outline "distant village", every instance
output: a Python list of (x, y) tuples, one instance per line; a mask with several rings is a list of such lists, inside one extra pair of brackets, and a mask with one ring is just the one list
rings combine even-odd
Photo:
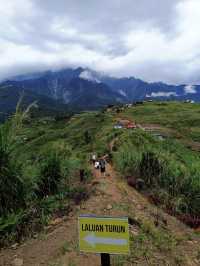
[[(144, 131), (148, 132), (157, 139), (161, 141), (163, 141), (169, 137), (168, 135), (162, 132), (163, 133), (161, 133), (159, 128), (157, 128), (153, 125), (142, 125), (138, 123), (135, 122), (135, 121), (122, 118), (119, 117), (116, 121), (113, 126), (114, 129), (119, 130), (124, 129), (131, 130), (140, 129)], [(123, 112), (124, 110), (142, 105), (148, 102), (153, 102), (153, 100), (150, 100), (146, 101), (139, 101), (132, 103), (126, 104), (112, 105), (108, 105), (106, 109), (104, 109), (104, 111), (109, 112), (115, 112), (119, 114)], [(184, 103), (186, 104), (190, 103), (191, 104), (195, 103), (194, 101), (190, 100), (185, 100)], [(166, 102), (157, 102), (158, 105), (165, 105), (168, 103)]]

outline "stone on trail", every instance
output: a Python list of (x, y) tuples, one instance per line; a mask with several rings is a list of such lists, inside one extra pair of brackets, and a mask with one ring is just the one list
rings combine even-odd
[(96, 186), (100, 184), (100, 182), (96, 180), (92, 181), (91, 185), (94, 186)]
[(139, 204), (136, 206), (137, 209), (141, 211), (145, 209), (145, 207)]
[(108, 204), (107, 206), (107, 210), (111, 210), (113, 208), (111, 204)]
[(62, 218), (58, 218), (50, 222), (50, 224), (51, 226), (55, 226), (59, 224), (63, 221)]
[(23, 266), (24, 262), (23, 264), (23, 259), (17, 258), (13, 260), (12, 265), (13, 266)]
[(73, 217), (73, 212), (70, 212), (69, 215), (69, 217)]
[(139, 235), (139, 231), (137, 229), (133, 228), (129, 231), (135, 236), (138, 236)]
[(39, 238), (38, 237), (38, 234), (34, 234), (33, 237), (35, 239)]
[(10, 247), (13, 249), (17, 249), (17, 248), (19, 244), (17, 243), (14, 244)]

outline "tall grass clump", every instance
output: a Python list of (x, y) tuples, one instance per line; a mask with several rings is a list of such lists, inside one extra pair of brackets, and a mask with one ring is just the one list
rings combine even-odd
[(114, 154), (114, 162), (118, 170), (124, 175), (129, 175), (142, 178), (145, 181), (146, 189), (150, 190), (157, 202), (159, 202), (167, 207), (170, 213), (182, 215), (182, 214), (189, 215), (193, 217), (200, 217), (199, 211), (200, 205), (200, 160), (199, 155), (186, 148), (182, 144), (170, 139), (163, 141), (158, 140), (154, 137), (147, 133), (139, 131), (135, 131), (131, 133), (125, 133), (120, 138), (118, 142), (119, 149)]
[(58, 187), (62, 177), (61, 166), (61, 161), (55, 151), (51, 151), (51, 152), (45, 159), (41, 164), (40, 171), (40, 178), (38, 184), (38, 195), (43, 198), (47, 196), (56, 194), (58, 191)]
[(11, 212), (25, 204), (24, 197), (24, 186), (23, 182), (21, 178), (21, 167), (12, 157), (11, 148), (8, 137), (10, 132), (9, 131), (10, 129), (8, 125), (5, 125), (0, 128), (0, 216), (5, 216), (9, 212)]
[[(72, 204), (79, 204), (80, 200), (84, 200), (89, 196), (86, 184), (91, 176), (89, 168), (87, 166), (87, 153), (82, 150), (76, 149), (72, 140), (76, 138), (83, 140), (85, 147), (91, 145), (84, 143), (89, 141), (87, 134), (84, 135), (85, 130), (81, 131), (78, 127), (77, 136), (74, 128), (66, 129), (64, 124), (61, 129), (55, 127), (55, 121), (50, 121), (48, 125), (43, 120), (33, 119), (29, 116), (30, 110), (35, 104), (30, 105), (28, 108), (21, 108), (22, 104), (21, 99), (17, 106), (15, 114), (0, 127), (0, 248), (14, 241), (21, 241), (24, 237), (33, 235), (35, 231), (41, 230), (54, 216), (66, 215), (71, 209)], [(80, 170), (85, 169), (84, 182), (80, 182)]]
[(27, 109), (23, 111), (21, 109), (21, 99), (16, 108), (16, 112), (5, 124), (1, 125), (0, 130), (0, 216), (4, 216), (16, 210), (17, 209), (25, 206), (25, 188), (22, 177), (22, 173), (21, 164), (17, 162), (16, 158), (13, 158), (13, 151), (15, 148), (16, 139), (23, 125), (23, 120), (27, 119), (30, 109), (36, 104), (34, 103), (27, 107)]

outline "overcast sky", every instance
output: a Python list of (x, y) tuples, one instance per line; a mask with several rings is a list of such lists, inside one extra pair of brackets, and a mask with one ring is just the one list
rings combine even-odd
[(149, 81), (161, 81), (171, 83), (200, 83), (200, 0), (81, 0), (0, 0), (0, 79), (13, 75), (47, 69), (54, 69), (71, 66), (86, 66), (116, 76), (134, 76)]

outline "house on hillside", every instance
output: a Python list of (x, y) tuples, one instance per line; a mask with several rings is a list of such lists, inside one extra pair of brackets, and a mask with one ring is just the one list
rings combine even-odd
[(126, 107), (129, 108), (133, 107), (133, 104), (126, 104)]
[(189, 99), (184, 102), (186, 103), (192, 103), (192, 104), (196, 102), (193, 100), (189, 100)]
[(114, 125), (114, 129), (122, 129), (123, 127), (123, 125), (119, 122)]
[(144, 103), (144, 101), (136, 101), (136, 103), (134, 104), (139, 105), (143, 105)]
[(115, 128), (120, 129), (118, 128), (133, 129), (137, 128), (137, 127), (136, 123), (128, 120), (122, 120), (118, 121), (114, 127)]
[(122, 119), (118, 122), (122, 124), (125, 129), (126, 127), (130, 122), (131, 121), (124, 119)]
[(126, 127), (128, 129), (136, 129), (137, 127), (135, 123), (133, 122), (129, 122)]
[(106, 107), (106, 111), (109, 112), (113, 111), (115, 107), (114, 105), (109, 105)]
[(152, 132), (152, 135), (156, 138), (161, 141), (164, 141), (167, 137), (164, 135), (160, 133), (158, 133)]

